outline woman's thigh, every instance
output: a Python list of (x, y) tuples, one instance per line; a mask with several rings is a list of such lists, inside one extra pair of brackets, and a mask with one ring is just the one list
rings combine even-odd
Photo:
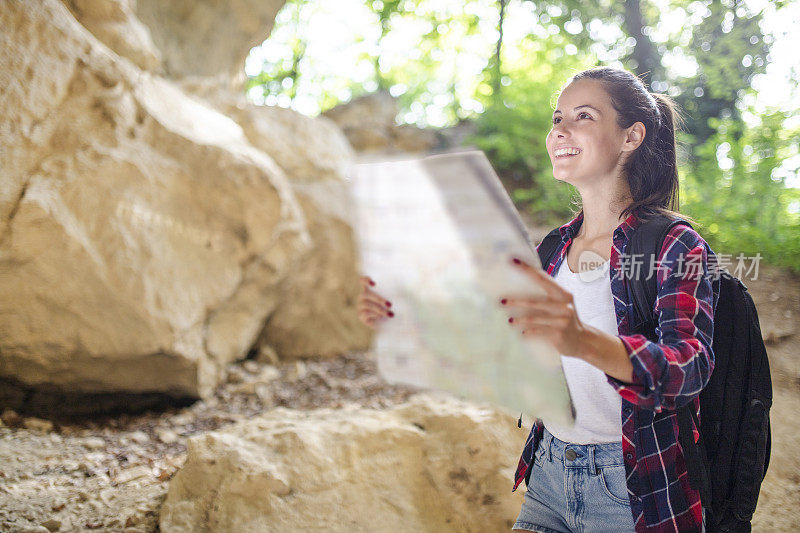
[(519, 515), (511, 530), (536, 531), (543, 533), (569, 533), (570, 530), (565, 521), (567, 503), (565, 495), (564, 464), (548, 457), (546, 449), (547, 443), (542, 442), (534, 457), (530, 479)]

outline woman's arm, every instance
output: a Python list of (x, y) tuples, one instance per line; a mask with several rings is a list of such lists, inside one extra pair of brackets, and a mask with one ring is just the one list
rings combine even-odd
[(587, 324), (583, 324), (584, 331), (580, 334), (579, 350), (575, 356), (582, 359), (616, 379), (629, 385), (634, 382), (633, 374), (634, 370), (629, 353), (619, 336), (614, 336)]
[[(666, 409), (674, 410), (689, 402), (699, 394), (708, 381), (714, 366), (712, 345), (714, 309), (717, 299), (709, 270), (706, 245), (700, 236), (692, 229), (685, 226), (675, 226), (668, 232), (659, 256), (659, 268), (657, 274), (658, 294), (654, 309), (659, 321), (655, 331), (659, 342), (652, 342), (642, 335), (618, 335), (632, 368), (632, 373), (616, 371), (616, 366), (607, 365), (608, 382), (628, 401), (656, 412)], [(618, 347), (605, 355), (608, 360), (620, 358)]]

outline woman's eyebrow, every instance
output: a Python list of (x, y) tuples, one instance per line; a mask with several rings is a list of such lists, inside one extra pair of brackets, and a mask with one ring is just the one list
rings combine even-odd
[[(599, 114), (601, 114), (600, 110), (588, 104), (584, 104), (575, 107), (574, 110), (577, 110), (583, 107), (588, 107), (594, 110)], [(554, 116), (556, 113), (561, 113), (561, 111), (557, 109), (553, 112)]]

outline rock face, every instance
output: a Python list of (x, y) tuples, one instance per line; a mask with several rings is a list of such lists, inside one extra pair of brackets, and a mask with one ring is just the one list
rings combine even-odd
[(355, 99), (347, 103), (338, 105), (322, 114), (331, 119), (339, 125), (356, 151), (366, 153), (388, 153), (407, 152), (411, 153), (426, 152), (438, 147), (441, 143), (434, 131), (421, 129), (409, 124), (397, 125), (394, 120), (399, 111), (396, 100), (388, 93), (379, 91)]
[(169, 533), (192, 532), (274, 532), (316, 530), (335, 531), (509, 531), (521, 505), (522, 491), (510, 492), (520, 442), (520, 432), (511, 416), (441, 395), (417, 394), (406, 403), (387, 410), (348, 408), (337, 410), (324, 409), (304, 412), (278, 408), (258, 417), (189, 440), (187, 459), (182, 469), (173, 477), (160, 516), (160, 530)]
[(227, 78), (236, 73), (243, 73), (244, 61), (251, 48), (261, 43), (270, 33), (277, 13), (284, 4), (286, 0), (169, 0), (136, 0), (136, 12), (139, 19), (150, 29), (153, 39), (163, 56), (166, 75), (172, 78), (191, 76)]
[(138, 20), (133, 12), (131, 5), (131, 0), (64, 0), (65, 4), (78, 21), (98, 39), (104, 43), (117, 54), (131, 60), (141, 69), (151, 71), (160, 70), (162, 65), (161, 54), (153, 42), (149, 29)]
[[(276, 346), (280, 357), (315, 355), (367, 347), (371, 332), (356, 321), (355, 298), (359, 292), (355, 248), (348, 222), (343, 169), (352, 153), (340, 132), (324, 118), (318, 126), (298, 114), (238, 106), (233, 118), (157, 73), (162, 56), (168, 64), (175, 52), (156, 49), (126, 0), (72, 0), (65, 4), (52, 0), (29, 2), (10, 0), (0, 5), (0, 174), (0, 377), (30, 387), (83, 393), (144, 392), (205, 398), (221, 378), (221, 367), (257, 348)], [(247, 22), (242, 10), (252, 2), (225, 3), (185, 1), (187, 11), (205, 10), (210, 18), (220, 9), (232, 9), (239, 28), (221, 35), (249, 32), (263, 40), (263, 13)], [(175, 2), (161, 17), (162, 28), (177, 25), (183, 13)], [(322, 146), (340, 147), (334, 159), (312, 154)], [(156, 9), (140, 0), (139, 10)]]

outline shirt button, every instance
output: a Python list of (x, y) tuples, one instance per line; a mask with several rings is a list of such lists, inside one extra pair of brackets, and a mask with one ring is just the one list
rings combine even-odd
[(623, 410), (623, 412), (627, 415), (631, 414), (632, 410), (630, 407), (625, 407)]
[(565, 452), (565, 458), (570, 461), (574, 461), (577, 457), (577, 453), (572, 449), (567, 449)]
[(633, 458), (633, 454), (631, 453), (626, 453), (625, 457), (626, 457), (627, 460), (632, 460)]

